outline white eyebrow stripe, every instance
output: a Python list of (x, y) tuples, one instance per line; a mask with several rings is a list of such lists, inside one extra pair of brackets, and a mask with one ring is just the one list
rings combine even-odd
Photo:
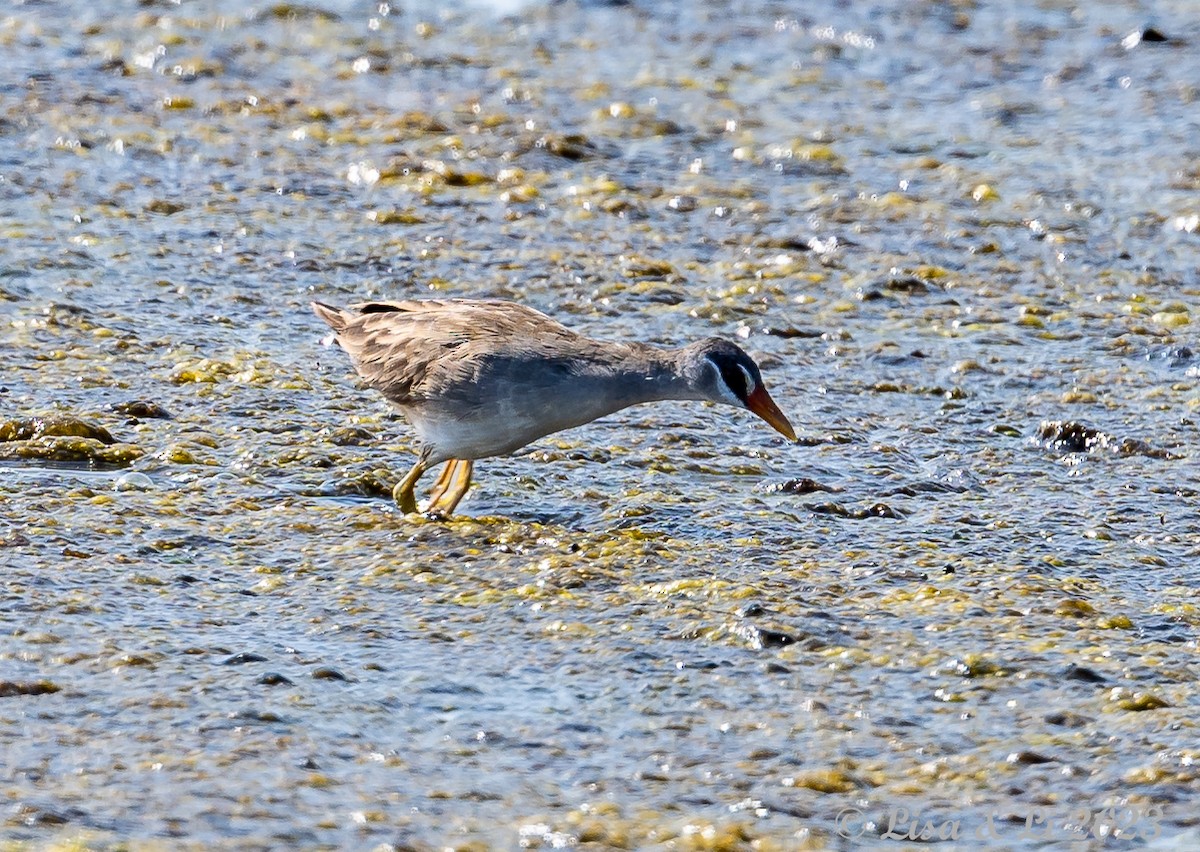
[(751, 374), (741, 363), (736, 365), (743, 374), (746, 380), (747, 395), (752, 394), (756, 389), (757, 385)]
[(734, 393), (733, 389), (729, 386), (721, 372), (720, 366), (710, 357), (706, 357), (705, 359), (713, 373), (715, 386), (720, 396), (728, 404), (737, 407), (745, 407), (743, 401)]

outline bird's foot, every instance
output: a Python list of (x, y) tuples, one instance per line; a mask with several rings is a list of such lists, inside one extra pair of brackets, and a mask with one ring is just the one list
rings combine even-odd
[(409, 483), (405, 481), (396, 485), (393, 490), (392, 495), (394, 500), (401, 511), (406, 514), (410, 514), (418, 512), (418, 508), (413, 486), (414, 483)]

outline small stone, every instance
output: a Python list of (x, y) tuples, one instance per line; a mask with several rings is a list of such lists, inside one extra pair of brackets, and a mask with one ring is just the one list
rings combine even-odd
[[(160, 215), (167, 216), (173, 215), (186, 209), (186, 205), (180, 203), (162, 199), (156, 199), (145, 205), (144, 209), (148, 212)], [(179, 109), (183, 109), (190, 105), (190, 99), (171, 99), (167, 108)]]
[(132, 418), (143, 419), (169, 419), (172, 415), (165, 409), (156, 403), (144, 400), (133, 400), (110, 405), (112, 411)]
[(0, 441), (17, 441), (30, 440), (46, 437), (63, 437), (93, 439), (105, 445), (113, 445), (116, 441), (105, 428), (70, 416), (48, 416), (13, 420), (0, 421)]
[(1026, 750), (1010, 753), (1006, 759), (1007, 763), (1019, 765), (1037, 765), (1055, 762), (1059, 762), (1057, 758)]
[(782, 647), (798, 643), (799, 637), (781, 630), (754, 625), (746, 624), (736, 627), (734, 632), (746, 641), (753, 648), (757, 649)]
[(970, 195), (973, 200), (980, 203), (987, 201), (993, 201), (999, 199), (999, 195), (991, 185), (981, 183), (972, 188)]
[(292, 685), (293, 681), (287, 677), (277, 672), (267, 672), (260, 676), (256, 681), (258, 684), (270, 686), (288, 685)]
[(1132, 31), (1121, 40), (1122, 47), (1126, 50), (1132, 50), (1144, 43), (1171, 43), (1172, 39), (1160, 30), (1152, 26)]
[(801, 495), (817, 492), (830, 492), (835, 489), (809, 478), (795, 478), (768, 486), (766, 490), (769, 493), (785, 493)]
[(780, 782), (783, 787), (803, 788), (823, 793), (850, 793), (859, 787), (858, 781), (843, 770), (836, 768), (810, 770), (799, 775), (784, 777)]
[(318, 680), (327, 680), (348, 681), (349, 679), (339, 671), (330, 667), (320, 667), (312, 672), (312, 678)]
[(877, 517), (899, 519), (904, 517), (903, 513), (896, 509), (885, 503), (879, 502), (869, 507), (863, 517)]
[(930, 288), (930, 282), (920, 276), (907, 274), (890, 275), (881, 285), (888, 291), (912, 294), (923, 294), (928, 292)]
[(257, 722), (270, 724), (284, 721), (282, 717), (276, 713), (268, 710), (248, 709), (229, 714), (229, 718), (238, 719), (253, 722)]
[(1047, 714), (1044, 718), (1047, 723), (1053, 725), (1070, 728), (1082, 728), (1094, 721), (1090, 718), (1069, 710), (1067, 711), (1057, 711)]
[(368, 429), (360, 426), (348, 426), (337, 429), (330, 433), (329, 442), (339, 446), (357, 446), (370, 444), (376, 440), (375, 434)]
[(36, 805), (22, 804), (17, 807), (17, 816), (21, 822), (30, 827), (37, 826), (43, 827), (68, 825), (73, 819), (79, 819), (83, 814), (78, 809), (56, 810)]
[(780, 751), (772, 748), (756, 748), (747, 755), (748, 760), (757, 761), (770, 760), (779, 756), (781, 753)]
[(1117, 686), (1110, 694), (1110, 700), (1115, 702), (1120, 709), (1131, 712), (1141, 712), (1171, 707), (1170, 703), (1158, 696), (1151, 693), (1131, 691)]
[(7, 697), (52, 694), (60, 691), (61, 687), (48, 680), (36, 681), (18, 681), (0, 680), (0, 697)]
[(1075, 664), (1070, 664), (1063, 673), (1063, 677), (1070, 680), (1076, 680), (1091, 683), (1104, 683), (1109, 679), (1093, 669)]
[(240, 665), (248, 663), (268, 661), (266, 657), (252, 652), (242, 652), (231, 656), (222, 661), (222, 665)]
[(1089, 602), (1077, 599), (1069, 598), (1060, 602), (1056, 607), (1054, 613), (1056, 616), (1078, 618), (1094, 615), (1096, 611)]

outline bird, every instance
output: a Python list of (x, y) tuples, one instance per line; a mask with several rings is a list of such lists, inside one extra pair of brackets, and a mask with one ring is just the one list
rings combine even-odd
[(474, 460), (508, 454), (546, 435), (585, 424), (635, 404), (666, 400), (701, 400), (748, 409), (793, 443), (797, 438), (791, 424), (769, 395), (756, 362), (734, 343), (713, 336), (673, 350), (644, 343), (601, 341), (579, 334), (533, 308), (510, 301), (448, 299), (442, 300), (370, 301), (339, 308), (313, 300), (312, 309), (333, 331), (332, 337), (348, 355), (357, 374), (405, 416), (419, 439), (418, 460), (393, 490), (393, 499), (405, 514), (418, 511), (415, 488), (423, 473), (444, 462), (424, 509), (431, 516), (449, 517), (470, 488)]

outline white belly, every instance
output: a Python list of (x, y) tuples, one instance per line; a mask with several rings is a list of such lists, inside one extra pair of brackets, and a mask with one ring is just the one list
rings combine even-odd
[(549, 434), (590, 422), (612, 411), (598, 400), (591, 405), (565, 405), (548, 410), (534, 411), (518, 408), (509, 401), (504, 401), (494, 410), (456, 417), (427, 406), (403, 408), (402, 412), (413, 426), (422, 443), (431, 449), (430, 464), (449, 459), (477, 459), (507, 454)]

